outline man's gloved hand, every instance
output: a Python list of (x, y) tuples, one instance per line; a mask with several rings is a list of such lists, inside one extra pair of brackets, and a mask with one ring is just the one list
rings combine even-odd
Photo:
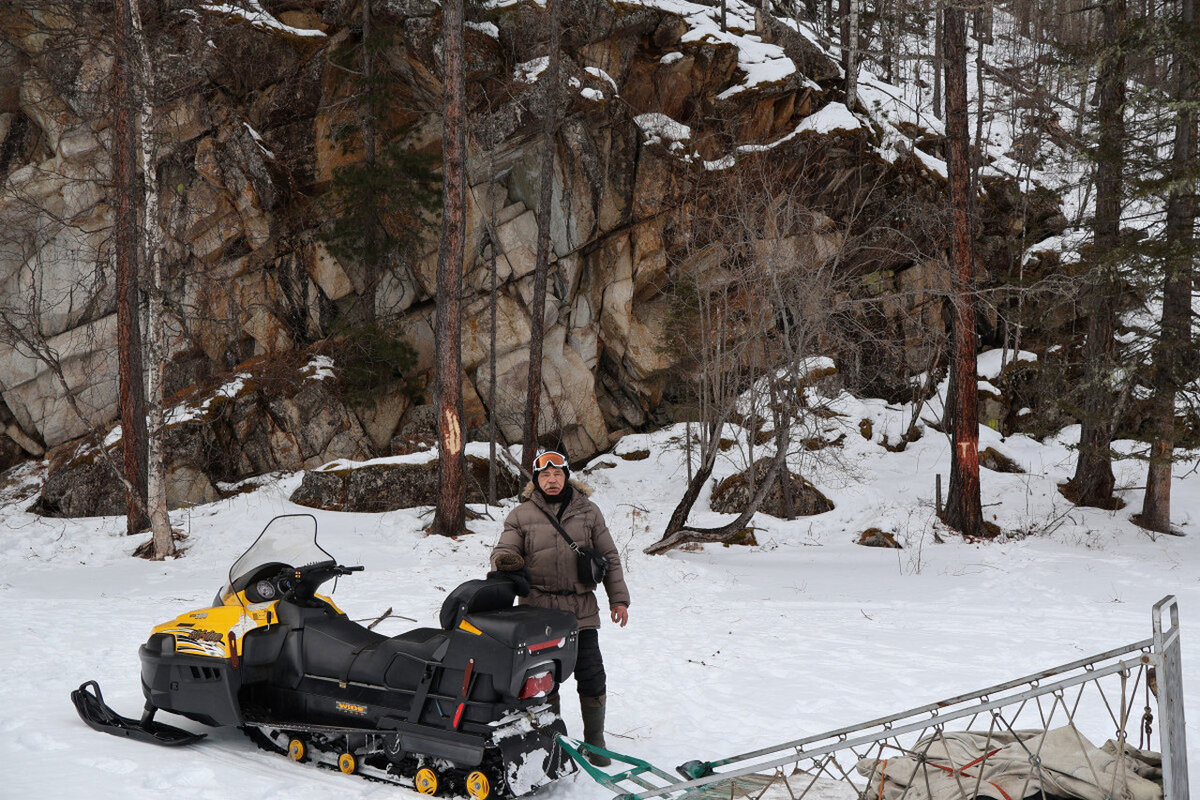
[(516, 553), (508, 552), (503, 552), (495, 556), (494, 563), (496, 570), (501, 571), (517, 571), (524, 569), (524, 560), (522, 556)]
[(487, 574), (487, 579), (501, 579), (510, 581), (514, 586), (514, 590), (518, 596), (524, 597), (529, 594), (531, 587), (531, 576), (527, 569), (523, 566), (513, 570), (496, 570)]

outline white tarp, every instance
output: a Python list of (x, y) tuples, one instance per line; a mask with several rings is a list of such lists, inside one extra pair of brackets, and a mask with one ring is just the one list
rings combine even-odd
[(1043, 731), (943, 732), (921, 739), (906, 755), (887, 759), (861, 759), (857, 765), (858, 772), (871, 780), (865, 796), (875, 800), (957, 800), (984, 796), (996, 800), (1021, 800), (1040, 793), (1083, 800), (1162, 800), (1161, 756), (1126, 746), (1124, 757), (1119, 757), (1116, 743), (1110, 740), (1101, 749), (1094, 746), (1072, 726)]

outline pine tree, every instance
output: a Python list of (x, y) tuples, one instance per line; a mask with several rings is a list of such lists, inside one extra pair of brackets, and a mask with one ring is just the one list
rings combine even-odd
[(425, 229), (424, 212), (436, 210), (438, 201), (438, 178), (433, 157), (412, 150), (405, 141), (410, 126), (398, 122), (398, 81), (387, 69), (382, 55), (393, 42), (393, 27), (379, 24), (372, 16), (372, 0), (361, 0), (361, 34), (356, 48), (352, 43), (335, 54), (334, 61), (352, 78), (351, 113), (334, 126), (331, 136), (354, 161), (334, 169), (328, 195), (335, 210), (322, 235), (334, 255), (358, 266), (364, 277), (364, 288), (356, 321), (373, 322), (376, 317), (376, 290), (380, 277), (395, 268), (406, 248), (419, 242)]
[(950, 484), (942, 520), (965, 536), (979, 536), (984, 533), (980, 494), (976, 326), (972, 240), (972, 188), (969, 158), (969, 129), (967, 117), (966, 32), (965, 13), (962, 7), (950, 5), (944, 9), (947, 158), (949, 197), (952, 218), (950, 263), (954, 323), (949, 386), (946, 407), (947, 420), (952, 443)]
[(1065, 491), (1077, 504), (1111, 509), (1119, 503), (1113, 495), (1115, 480), (1112, 467), (1111, 443), (1114, 425), (1113, 412), (1117, 405), (1116, 392), (1111, 385), (1115, 369), (1117, 302), (1121, 289), (1119, 268), (1122, 257), (1120, 230), (1124, 171), (1126, 83), (1126, 0), (1107, 0), (1103, 7), (1102, 38), (1099, 62), (1098, 146), (1096, 152), (1096, 207), (1093, 225), (1093, 267), (1087, 279), (1083, 305), (1089, 321), (1082, 359), (1083, 377), (1080, 407), (1081, 436), (1076, 470)]
[(1194, 0), (1179, 0), (1177, 23), (1166, 38), (1171, 42), (1173, 79), (1170, 95), (1175, 112), (1175, 132), (1170, 163), (1163, 171), (1167, 196), (1161, 321), (1150, 372), (1153, 439), (1143, 506), (1139, 520), (1147, 529), (1170, 532), (1171, 472), (1177, 429), (1175, 406), (1177, 392), (1197, 377), (1197, 358), (1192, 342), (1192, 291), (1196, 260), (1197, 110), (1200, 105), (1200, 37)]
[(134, 87), (133, 62), (135, 58), (131, 0), (118, 0), (113, 5), (114, 66), (112, 155), (113, 159), (113, 193), (115, 197), (115, 228), (114, 233), (117, 287), (119, 399), (125, 474), (127, 481), (127, 531), (132, 533), (143, 531), (150, 525), (146, 512), (147, 480), (146, 446), (147, 442), (146, 407), (141, 331), (139, 322), (138, 249), (138, 202), (141, 195), (136, 173), (138, 145), (137, 132), (133, 119), (139, 108)]
[(461, 300), (465, 231), (466, 180), (465, 174), (464, 0), (446, 0), (443, 5), (443, 200), (441, 237), (438, 256), (435, 337), (436, 403), (438, 410), (439, 473), (438, 496), (432, 532), (447, 536), (457, 536), (465, 531), (464, 432), (462, 425)]

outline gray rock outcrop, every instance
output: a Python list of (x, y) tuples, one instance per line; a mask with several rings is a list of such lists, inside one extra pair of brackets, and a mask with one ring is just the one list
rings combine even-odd
[[(468, 425), (478, 432), (489, 416), (509, 443), (520, 438), (532, 314), (543, 315), (547, 330), (539, 433), (563, 440), (575, 459), (609, 448), (614, 431), (645, 428), (685, 376), (661, 345), (670, 319), (670, 286), (682, 249), (672, 215), (702, 212), (691, 193), (706, 164), (732, 157), (741, 145), (769, 145), (793, 133), (804, 119), (836, 99), (838, 67), (816, 44), (761, 13), (745, 34), (787, 56), (797, 69), (781, 78), (749, 84), (733, 43), (689, 36), (687, 20), (667, 10), (598, 0), (567, 3), (551, 192), (551, 270), (546, 307), (532, 309), (541, 120), (549, 81), (523, 78), (524, 66), (543, 54), (544, 9), (532, 2), (475, 8), (467, 33), (470, 108), (463, 353)], [(358, 35), (355, 3), (299, 0), (278, 11), (278, 24), (251, 24), (240, 15), (173, 2), (148, 21), (160, 94), (155, 123), (171, 314), (169, 379), (179, 389), (185, 356), (215, 377), (252, 359), (284, 357), (344, 329), (364, 300), (375, 303), (368, 316), (394, 321), (418, 353), (415, 374), (431, 378), (437, 241), (432, 232), (371, 287), (360, 267), (334, 255), (321, 239), (323, 202), (335, 169), (360, 155), (333, 136), (354, 89), (330, 55)], [(0, 18), (0, 312), (0, 420), (17, 434), (2, 438), (29, 454), (68, 443), (117, 418), (107, 80), (112, 63), (103, 42), (76, 35), (89, 21), (59, 19), (27, 0)], [(172, 433), (173, 472), (188, 498), (208, 496), (199, 471), (213, 484), (266, 470), (308, 468), (338, 455), (388, 453), (414, 404), (390, 391), (348, 407), (306, 384), (294, 394), (238, 396), (207, 430)], [(440, 3), (380, 1), (373, 13), (391, 38), (381, 57), (410, 123), (405, 140), (413, 151), (440, 154)], [(828, 189), (829, 228), (804, 245), (819, 258), (845, 236), (845, 185), (895, 178), (896, 191), (936, 199), (940, 184), (914, 162), (884, 163), (863, 128), (831, 139), (798, 136), (776, 151), (781, 157), (811, 151), (827, 166), (810, 181)], [(922, 262), (890, 258), (877, 273), (894, 288), (918, 299), (941, 288)], [(644, 114), (661, 114), (690, 131), (685, 146), (650, 138), (635, 120)], [(910, 341), (907, 368), (926, 368), (925, 341), (897, 309), (885, 310), (885, 319)], [(495, 381), (488, 354), (493, 313), (497, 327)], [(494, 304), (489, 295), (493, 260), (500, 288)], [(935, 324), (933, 304), (922, 324)]]

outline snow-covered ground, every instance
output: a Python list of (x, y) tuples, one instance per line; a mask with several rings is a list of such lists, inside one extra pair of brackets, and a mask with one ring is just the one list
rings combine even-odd
[[(1178, 465), (1173, 514), (1184, 537), (1151, 536), (1127, 521), (1140, 504), (1144, 464), (1121, 461), (1117, 479), (1129, 507), (1114, 513), (1071, 508), (1053, 487), (1072, 473), (1071, 430), (1049, 443), (983, 430), (983, 439), (1029, 471), (1025, 474), (983, 473), (985, 515), (1013, 535), (1001, 541), (968, 544), (938, 528), (933, 515), (934, 475), (948, 472), (947, 440), (932, 430), (901, 454), (880, 445), (906, 426), (908, 410), (842, 396), (833, 407), (844, 416), (822, 422), (838, 463), (806, 463), (806, 473), (837, 505), (830, 513), (788, 522), (758, 515), (757, 547), (710, 546), (650, 558), (641, 549), (657, 539), (685, 480), (679, 427), (625, 440), (576, 474), (591, 485), (623, 554), (633, 599), (629, 628), (606, 625), (600, 632), (609, 674), (609, 745), (669, 769), (688, 759), (713, 759), (852, 724), (997, 683), (1149, 637), (1151, 604), (1172, 593), (1180, 602), (1192, 793), (1200, 792), (1200, 481), (1192, 461)], [(78, 719), (67, 695), (85, 679), (98, 679), (111, 706), (130, 716), (141, 712), (137, 650), (154, 624), (210, 602), (232, 561), (275, 514), (304, 511), (287, 500), (301, 476), (285, 474), (247, 494), (173, 514), (173, 522), (188, 533), (186, 557), (158, 564), (129, 557), (144, 537), (125, 537), (122, 519), (45, 520), (25, 512), (29, 499), (0, 504), (0, 635), (5, 661), (0, 677), (0, 752), (8, 765), (0, 797), (217, 798), (239, 797), (374, 798), (406, 796), (409, 791), (294, 763), (258, 750), (237, 731), (219, 730), (191, 748), (161, 748), (94, 733)], [(381, 629), (389, 633), (432, 624), (444, 594), (461, 580), (481, 576), (507, 506), (457, 541), (425, 536), (429, 513), (410, 510), (381, 514), (318, 513), (321, 542), (345, 564), (366, 564), (367, 571), (341, 580), (334, 598), (354, 618), (373, 619), (389, 607), (417, 622), (389, 619)], [(551, 787), (545, 798), (599, 800), (610, 795), (587, 777), (576, 776)], [(895, 534), (904, 550), (875, 549), (853, 544), (858, 533), (872, 526)], [(700, 524), (727, 518), (707, 510), (706, 492), (693, 520)], [(578, 704), (563, 704), (569, 729), (579, 732)], [(739, 468), (734, 447), (716, 477)], [(860, 434), (861, 419), (872, 419), (872, 441)], [(166, 716), (192, 730), (203, 726)]]

